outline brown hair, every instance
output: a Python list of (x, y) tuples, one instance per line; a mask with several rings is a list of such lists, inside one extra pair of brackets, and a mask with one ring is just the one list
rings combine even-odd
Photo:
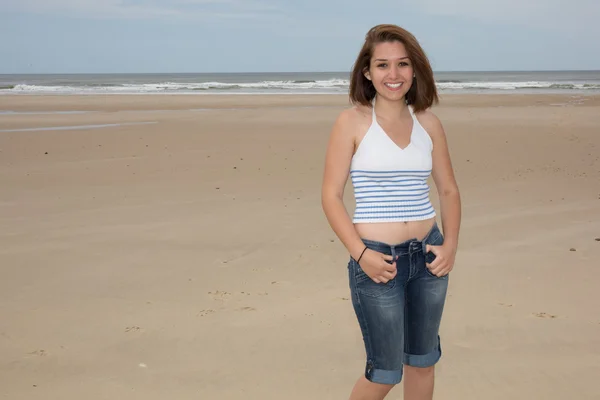
[(406, 30), (398, 26), (389, 24), (376, 25), (369, 30), (365, 37), (365, 41), (354, 64), (351, 77), (349, 91), (350, 99), (353, 104), (361, 104), (369, 107), (376, 94), (376, 90), (371, 81), (364, 76), (365, 70), (369, 69), (370, 63), (376, 44), (386, 42), (398, 41), (403, 43), (412, 62), (416, 77), (413, 80), (412, 86), (406, 94), (406, 103), (413, 106), (415, 112), (423, 111), (439, 101), (432, 68), (424, 51), (414, 36)]

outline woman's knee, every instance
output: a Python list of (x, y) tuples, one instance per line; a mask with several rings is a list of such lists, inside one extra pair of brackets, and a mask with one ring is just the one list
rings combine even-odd
[(404, 367), (404, 374), (407, 375), (412, 375), (422, 377), (426, 377), (430, 376), (434, 374), (434, 366), (424, 367), (417, 367), (406, 365)]

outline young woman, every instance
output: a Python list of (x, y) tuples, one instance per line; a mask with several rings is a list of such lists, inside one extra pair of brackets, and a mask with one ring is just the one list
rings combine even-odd
[[(362, 334), (366, 353), (366, 368), (352, 390), (350, 399), (383, 399), (394, 385), (404, 380), (404, 400), (433, 399), (434, 366), (441, 356), (439, 329), (447, 289), (449, 273), (453, 268), (458, 243), (461, 214), (460, 195), (455, 179), (443, 127), (439, 120), (429, 109), (438, 99), (433, 73), (426, 55), (412, 34), (395, 25), (377, 25), (369, 31), (354, 66), (350, 86), (350, 98), (355, 107), (343, 111), (335, 121), (328, 144), (322, 188), (322, 206), (331, 227), (350, 253), (348, 268), (352, 302)], [(428, 180), (431, 175), (439, 194), (443, 234), (438, 228), (435, 210), (430, 202)], [(343, 205), (343, 194), (348, 175), (352, 181), (356, 206), (352, 220)]]

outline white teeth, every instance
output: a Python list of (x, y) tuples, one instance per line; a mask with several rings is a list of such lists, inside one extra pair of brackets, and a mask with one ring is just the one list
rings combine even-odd
[(386, 83), (385, 85), (392, 88), (397, 88), (401, 86), (402, 84), (403, 83), (393, 84)]

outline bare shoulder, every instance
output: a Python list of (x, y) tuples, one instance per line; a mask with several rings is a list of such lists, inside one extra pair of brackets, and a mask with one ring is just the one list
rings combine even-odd
[(355, 137), (362, 127), (370, 124), (371, 113), (369, 108), (361, 105), (356, 105), (341, 111), (335, 122), (335, 129), (353, 137)]
[(367, 119), (363, 109), (359, 106), (355, 106), (344, 110), (339, 113), (332, 128), (326, 153), (323, 185), (324, 191), (339, 197), (343, 195), (344, 188), (347, 181), (352, 160), (357, 144), (357, 139), (360, 134), (360, 128)]
[(434, 142), (436, 138), (444, 138), (445, 134), (443, 126), (440, 120), (434, 112), (429, 109), (422, 111), (415, 114), (419, 122), (431, 137)]
[(343, 124), (348, 124), (352, 125), (359, 124), (369, 119), (371, 114), (369, 108), (362, 105), (357, 105), (349, 108), (345, 109), (340, 113), (338, 117), (338, 121)]

